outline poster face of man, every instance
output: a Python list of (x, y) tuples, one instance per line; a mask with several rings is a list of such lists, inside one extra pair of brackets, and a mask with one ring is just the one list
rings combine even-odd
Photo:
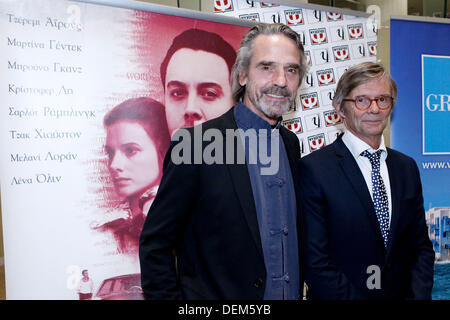
[(179, 128), (190, 127), (221, 115), (229, 109), (233, 104), (229, 79), (229, 72), (228, 67), (224, 59), (216, 54), (200, 50), (195, 50), (184, 48), (174, 53), (168, 65), (165, 86), (165, 100), (167, 124), (171, 135)]

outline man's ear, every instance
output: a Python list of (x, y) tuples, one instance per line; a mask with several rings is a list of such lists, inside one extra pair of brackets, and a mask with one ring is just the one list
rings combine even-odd
[(341, 104), (333, 103), (333, 107), (334, 107), (336, 111), (342, 119), (345, 119), (345, 110), (342, 106), (342, 102)]
[(239, 73), (239, 83), (241, 86), (245, 86), (247, 83), (248, 78), (246, 73), (242, 71), (240, 72)]

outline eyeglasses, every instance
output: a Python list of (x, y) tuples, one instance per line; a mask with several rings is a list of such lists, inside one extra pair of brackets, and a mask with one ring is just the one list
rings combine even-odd
[(382, 96), (372, 99), (366, 96), (358, 96), (354, 98), (356, 99), (343, 99), (343, 101), (350, 101), (354, 102), (357, 108), (361, 110), (365, 110), (369, 108), (372, 103), (372, 101), (375, 101), (377, 105), (380, 109), (390, 109), (393, 103), (393, 98), (390, 96)]

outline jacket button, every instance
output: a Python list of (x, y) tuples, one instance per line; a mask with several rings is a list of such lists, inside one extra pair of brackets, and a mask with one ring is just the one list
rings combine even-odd
[(263, 280), (260, 278), (259, 278), (255, 280), (253, 284), (254, 287), (257, 288), (261, 287), (263, 283)]

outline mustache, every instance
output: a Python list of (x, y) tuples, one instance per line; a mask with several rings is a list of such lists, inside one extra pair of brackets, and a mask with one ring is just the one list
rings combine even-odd
[(288, 89), (284, 87), (273, 86), (262, 90), (262, 93), (265, 94), (272, 94), (281, 96), (290, 97), (292, 96), (292, 94)]

